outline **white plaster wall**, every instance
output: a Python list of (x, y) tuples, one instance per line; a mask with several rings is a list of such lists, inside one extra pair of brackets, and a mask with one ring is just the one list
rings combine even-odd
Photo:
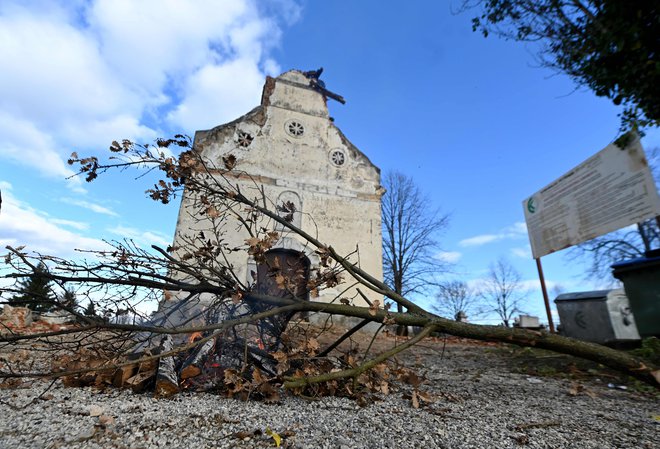
[[(294, 219), (300, 220), (303, 229), (334, 248), (341, 254), (349, 254), (359, 248), (359, 265), (377, 278), (382, 280), (382, 262), (380, 198), (382, 193), (379, 170), (341, 134), (329, 118), (325, 100), (321, 94), (308, 87), (309, 80), (300, 72), (292, 71), (266, 81), (261, 106), (235, 121), (207, 131), (197, 131), (195, 138), (195, 149), (218, 167), (222, 169), (222, 157), (232, 153), (237, 159), (236, 168), (227, 174), (246, 196), (261, 197), (258, 189), (263, 188), (267, 198), (276, 201), (279, 196), (296, 192), (302, 204), (301, 214)], [(192, 235), (215, 226), (223, 230), (225, 240), (232, 246), (242, 246), (248, 234), (239, 230), (236, 221), (231, 218), (197, 221), (190, 218), (197, 215), (192, 211), (190, 194), (186, 192), (179, 215), (174, 246), (180, 246), (184, 235)], [(231, 261), (239, 279), (250, 280), (249, 269), (254, 268), (245, 252), (231, 253)], [(313, 265), (319, 262), (312, 249), (299, 238), (285, 233), (277, 246), (293, 248), (307, 253)], [(323, 293), (320, 300), (330, 300), (353, 281), (346, 278), (342, 284)], [(304, 126), (304, 135), (297, 137), (286, 132), (286, 124), (293, 120)], [(335, 150), (341, 150), (346, 156), (345, 164), (338, 167), (331, 162), (330, 154)], [(240, 132), (249, 133), (254, 139), (245, 149), (237, 143)], [(363, 289), (373, 300), (382, 298)], [(260, 224), (273, 228), (275, 224), (265, 221)], [(355, 291), (348, 291), (345, 296), (353, 296)], [(358, 261), (358, 254), (352, 259)]]

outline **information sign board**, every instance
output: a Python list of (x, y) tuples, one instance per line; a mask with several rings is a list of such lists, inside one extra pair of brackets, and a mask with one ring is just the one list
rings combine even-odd
[(660, 198), (638, 138), (623, 149), (611, 144), (555, 181), (523, 201), (523, 205), (533, 257), (537, 259), (543, 256), (616, 230), (660, 215)]

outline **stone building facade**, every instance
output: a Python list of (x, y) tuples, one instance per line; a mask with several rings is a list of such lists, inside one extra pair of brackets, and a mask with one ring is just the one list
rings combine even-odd
[[(358, 261), (361, 267), (378, 279), (382, 279), (381, 198), (380, 170), (343, 135), (330, 118), (322, 83), (307, 72), (292, 70), (275, 78), (267, 77), (260, 105), (239, 119), (206, 131), (196, 131), (193, 147), (206, 159), (222, 167), (222, 158), (232, 154), (236, 159), (235, 168), (224, 175), (247, 196), (261, 197), (260, 188), (273, 205), (288, 202), (294, 205), (293, 223), (344, 255), (354, 253), (350, 260)], [(210, 227), (210, 222), (194, 220), (190, 215), (191, 200), (184, 195), (177, 225), (174, 246), (179, 247), (193, 234)], [(319, 265), (319, 259), (313, 248), (298, 236), (281, 230), (281, 235), (274, 248), (306, 256), (312, 269)], [(249, 284), (255, 282), (251, 272), (257, 272), (256, 263), (243, 251), (229, 253), (229, 260), (238, 278)], [(342, 283), (331, 289), (322, 290), (318, 300), (331, 301), (340, 295), (352, 298), (356, 296), (354, 288), (344, 291), (355, 281), (345, 275)], [(230, 246), (243, 246), (249, 236), (227, 218), (223, 237)], [(363, 289), (373, 299), (382, 298)], [(356, 297), (355, 303), (363, 305), (364, 301)]]

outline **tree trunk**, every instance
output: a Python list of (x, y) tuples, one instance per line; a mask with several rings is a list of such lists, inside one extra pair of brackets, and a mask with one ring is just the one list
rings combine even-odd
[(455, 336), (480, 340), (503, 342), (525, 347), (537, 347), (582, 358), (596, 362), (639, 379), (660, 388), (660, 369), (628, 353), (597, 344), (583, 341), (545, 332), (533, 331), (525, 329), (478, 325), (444, 320), (437, 328), (440, 332), (444, 332)]

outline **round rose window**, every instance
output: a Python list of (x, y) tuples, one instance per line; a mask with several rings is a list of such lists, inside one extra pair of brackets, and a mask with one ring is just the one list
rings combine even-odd
[(303, 125), (299, 122), (292, 120), (290, 121), (289, 121), (285, 124), (285, 128), (288, 134), (295, 137), (299, 137), (303, 136), (305, 130)]
[(330, 160), (334, 165), (339, 167), (344, 165), (346, 162), (347, 158), (345, 152), (341, 150), (337, 149), (330, 151)]
[(249, 146), (253, 140), (253, 138), (249, 133), (240, 131), (238, 134), (238, 138), (237, 140), (239, 146), (245, 148)]

